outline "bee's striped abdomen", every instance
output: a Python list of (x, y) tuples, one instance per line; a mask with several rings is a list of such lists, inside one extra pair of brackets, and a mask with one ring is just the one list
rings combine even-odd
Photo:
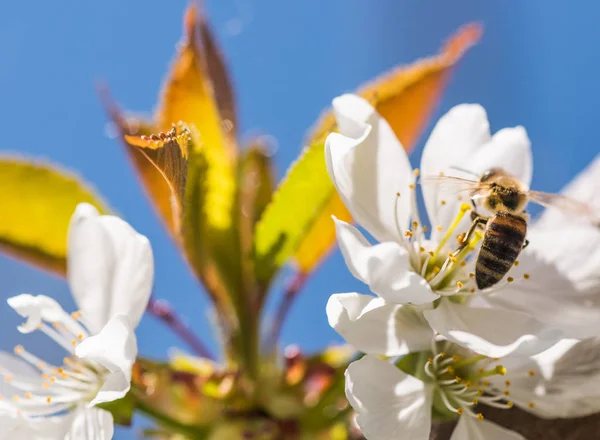
[(519, 216), (503, 211), (499, 211), (494, 216), (489, 219), (487, 224), (482, 245), (476, 263), (476, 271), (475, 275), (478, 288), (482, 289), (493, 286), (503, 278), (513, 265), (522, 249), (525, 239), (527, 227), (527, 223), (525, 219)]

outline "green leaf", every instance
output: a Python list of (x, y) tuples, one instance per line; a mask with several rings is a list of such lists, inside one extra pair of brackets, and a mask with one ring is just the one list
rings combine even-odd
[(296, 251), (303, 237), (322, 212), (322, 208), (328, 201), (332, 184), (327, 172), (324, 156), (324, 143), (318, 143), (305, 148), (299, 160), (292, 165), (287, 175), (274, 195), (272, 203), (267, 207), (256, 229), (254, 252), (257, 275), (261, 280), (268, 280)]
[(31, 263), (38, 267), (62, 276), (66, 272), (67, 232), (70, 219), (78, 203), (86, 202), (96, 206), (102, 214), (108, 211), (104, 202), (87, 183), (74, 174), (59, 167), (45, 162), (19, 157), (2, 157), (0, 161), (0, 243), (0, 251), (18, 259)]

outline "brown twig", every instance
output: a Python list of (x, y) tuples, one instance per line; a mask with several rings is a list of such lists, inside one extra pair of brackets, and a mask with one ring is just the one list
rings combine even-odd
[(180, 317), (176, 313), (172, 307), (167, 301), (151, 298), (148, 304), (146, 311), (150, 314), (164, 323), (176, 334), (192, 348), (196, 354), (202, 357), (214, 360), (214, 357), (197, 335), (192, 332), (188, 325), (184, 323)]

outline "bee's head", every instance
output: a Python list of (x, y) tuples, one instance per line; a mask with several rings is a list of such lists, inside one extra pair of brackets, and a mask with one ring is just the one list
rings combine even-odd
[(480, 182), (484, 182), (489, 183), (489, 195), (485, 201), (486, 208), (494, 212), (502, 210), (514, 213), (519, 213), (523, 212), (528, 201), (526, 193), (520, 181), (511, 175), (500, 169), (494, 168), (485, 172), (480, 178)]

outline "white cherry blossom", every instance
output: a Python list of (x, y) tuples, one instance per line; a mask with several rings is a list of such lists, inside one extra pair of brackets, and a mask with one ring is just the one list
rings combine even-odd
[(15, 347), (13, 354), (0, 353), (0, 376), (5, 380), (0, 392), (3, 398), (0, 402), (0, 439), (62, 439), (71, 440), (88, 439), (99, 440), (112, 438), (114, 427), (111, 413), (95, 406), (124, 397), (130, 388), (132, 367), (137, 355), (137, 344), (134, 330), (141, 318), (149, 299), (153, 280), (153, 260), (151, 248), (147, 238), (139, 234), (128, 224), (117, 217), (101, 215), (89, 204), (79, 204), (71, 220), (68, 238), (68, 282), (80, 310), (69, 315), (54, 299), (41, 295), (22, 294), (9, 299), (8, 304), (26, 320), (18, 329), (23, 333), (39, 331), (47, 335), (65, 354), (63, 365), (53, 365), (42, 360), (22, 346)]
[(368, 440), (390, 440), (398, 438), (409, 438), (413, 440), (429, 440), (432, 414), (454, 414), (459, 420), (450, 440), (510, 440), (524, 439), (520, 435), (487, 421), (479, 411), (481, 404), (507, 410), (515, 406), (541, 417), (549, 418), (580, 417), (600, 411), (600, 387), (596, 385), (600, 376), (600, 344), (597, 338), (584, 341), (563, 340), (549, 349), (531, 358), (519, 359), (512, 357), (500, 360), (478, 355), (447, 341), (433, 341), (431, 351), (415, 354), (414, 373), (409, 375), (389, 361), (368, 355), (350, 365), (346, 373), (346, 396), (357, 413), (357, 423)]
[[(405, 151), (388, 124), (367, 101), (353, 95), (343, 95), (332, 102), (340, 131), (328, 137), (325, 148), (328, 171), (342, 199), (355, 219), (378, 243), (373, 245), (356, 227), (335, 219), (339, 245), (347, 265), (355, 277), (364, 282), (377, 297), (355, 293), (333, 294), (327, 305), (328, 321), (347, 341), (366, 353), (396, 356), (425, 348), (433, 334), (437, 333), (477, 353), (492, 357), (530, 356), (545, 350), (564, 337), (583, 339), (600, 333), (600, 307), (595, 306), (600, 290), (600, 229), (588, 222), (575, 222), (566, 214), (554, 211), (543, 215), (553, 217), (539, 226), (530, 222), (527, 236), (530, 242), (504, 280), (489, 289), (479, 290), (474, 279), (475, 261), (482, 234), (477, 232), (461, 253), (449, 255), (459, 247), (456, 239), (471, 223), (469, 193), (446, 191), (442, 185), (417, 185), (419, 176), (453, 175), (472, 179), (493, 167), (500, 168), (518, 178), (527, 189), (532, 178), (532, 158), (529, 138), (522, 127), (504, 129), (491, 136), (485, 110), (479, 105), (458, 105), (439, 120), (425, 146), (419, 171), (411, 168)], [(600, 158), (578, 180), (580, 185), (597, 187), (592, 175), (600, 174)], [(418, 211), (417, 191), (421, 186), (431, 228), (429, 233)], [(599, 197), (589, 190), (590, 197)]]

